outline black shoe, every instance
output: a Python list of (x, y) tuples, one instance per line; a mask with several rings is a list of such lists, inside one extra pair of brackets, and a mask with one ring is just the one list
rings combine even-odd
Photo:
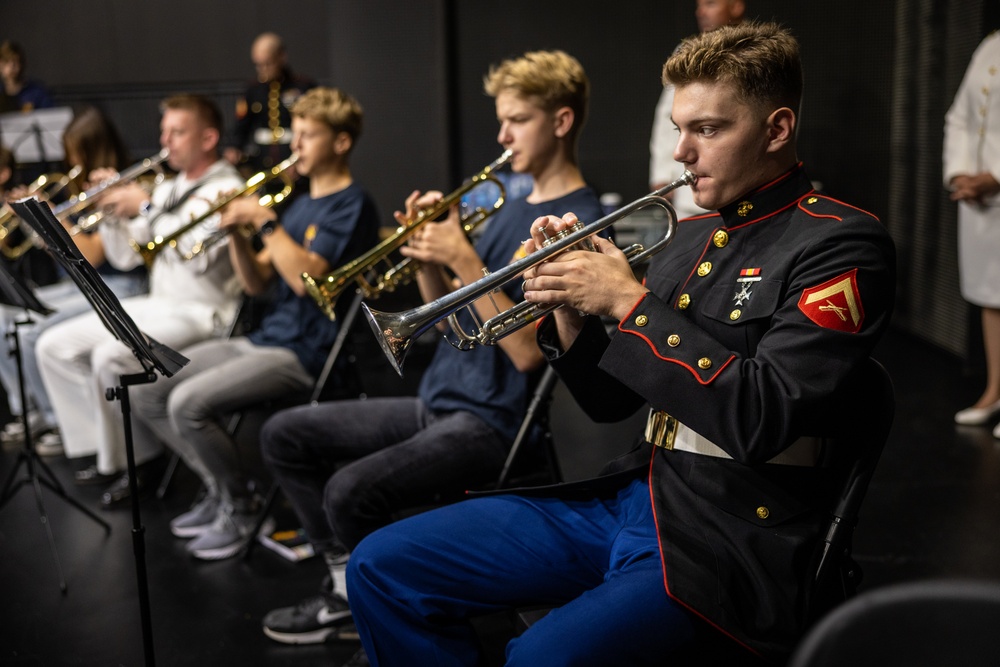
[(330, 638), (337, 638), (339, 627), (352, 623), (352, 617), (347, 601), (331, 589), (325, 579), (320, 594), (303, 600), (297, 606), (274, 609), (264, 617), (262, 624), (265, 635), (278, 642), (289, 644), (316, 644), (325, 642)]
[[(165, 467), (166, 457), (161, 455), (135, 466), (136, 478), (136, 486), (140, 499), (144, 498), (162, 475)], [(128, 504), (131, 499), (131, 491), (129, 485), (129, 476), (127, 471), (112, 482), (101, 496), (100, 504), (102, 509), (114, 509)]]
[[(127, 505), (131, 500), (131, 492), (129, 476), (127, 472), (116, 479), (103, 493), (100, 500), (100, 505), (102, 509), (114, 509)], [(141, 472), (137, 472), (136, 479), (136, 485), (139, 498), (142, 498), (147, 490), (147, 485), (144, 481), (144, 476)]]
[(90, 485), (107, 483), (115, 479), (121, 473), (116, 473), (106, 474), (99, 472), (96, 464), (92, 464), (74, 473), (74, 482), (79, 485)]

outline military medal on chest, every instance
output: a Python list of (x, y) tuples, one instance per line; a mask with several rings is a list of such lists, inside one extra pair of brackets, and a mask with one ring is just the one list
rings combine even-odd
[(737, 279), (739, 289), (734, 295), (734, 301), (736, 306), (743, 306), (745, 302), (749, 301), (752, 295), (752, 291), (750, 288), (752, 284), (761, 280), (761, 268), (745, 268), (740, 270), (739, 276)]

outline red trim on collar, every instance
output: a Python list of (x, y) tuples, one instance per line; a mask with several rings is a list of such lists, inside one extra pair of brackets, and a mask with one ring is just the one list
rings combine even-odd
[(678, 221), (679, 223), (682, 222), (694, 220), (699, 220), (706, 219), (712, 217), (722, 217), (717, 211), (715, 212), (710, 212), (686, 217)]
[(751, 195), (759, 193), (769, 189), (792, 175), (801, 166), (800, 162), (796, 167), (787, 171), (770, 182), (761, 186), (750, 193)]
[(765, 220), (787, 210), (792, 207), (796, 206), (800, 200), (794, 200), (783, 207), (772, 212), (762, 217), (747, 221), (741, 224), (727, 228), (729, 232), (736, 230), (741, 229), (749, 225), (757, 223)]
[[(725, 227), (728, 232), (731, 232), (742, 229), (746, 226), (764, 221), (797, 205), (802, 199), (797, 200), (793, 200), (783, 207), (759, 218), (754, 219), (735, 226)], [(713, 229), (705, 243), (702, 252), (694, 264), (689, 274), (682, 284), (679, 291), (683, 294), (687, 285), (689, 284), (698, 267), (702, 262), (707, 252), (710, 248), (713, 236), (717, 230)], [(811, 191), (802, 197), (807, 196), (815, 191)], [(676, 309), (676, 300), (674, 304)]]

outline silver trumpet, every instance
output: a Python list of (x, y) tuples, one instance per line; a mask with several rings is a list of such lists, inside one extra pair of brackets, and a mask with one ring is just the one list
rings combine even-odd
[(677, 188), (694, 183), (697, 178), (687, 170), (677, 180), (585, 226), (582, 222), (550, 239), (533, 253), (452, 292), (438, 299), (407, 311), (392, 313), (377, 311), (362, 303), (365, 314), (384, 352), (395, 370), (402, 376), (402, 365), (413, 341), (443, 320), (447, 320), (458, 338), (453, 344), (460, 349), (467, 350), (479, 345), (495, 345), (499, 340), (561, 306), (522, 302), (479, 325), (479, 329), (470, 333), (462, 330), (457, 321), (456, 313), (465, 307), (470, 309), (474, 302), (520, 276), (529, 269), (561, 253), (580, 246), (592, 245), (590, 237), (642, 209), (657, 205), (667, 214), (667, 230), (664, 237), (646, 249), (637, 243), (624, 251), (633, 268), (667, 247), (676, 233), (677, 214), (665, 195)]

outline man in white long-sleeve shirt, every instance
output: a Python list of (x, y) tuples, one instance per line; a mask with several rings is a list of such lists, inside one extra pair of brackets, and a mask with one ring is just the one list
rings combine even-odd
[[(129, 245), (131, 239), (143, 244), (157, 236), (165, 236), (207, 212), (222, 194), (240, 188), (244, 182), (229, 162), (220, 159), (217, 148), (222, 129), (221, 114), (214, 103), (200, 95), (179, 95), (164, 100), (160, 144), (169, 151), (168, 164), (179, 173), (176, 178), (156, 186), (151, 196), (136, 183), (124, 184), (105, 194), (102, 203), (108, 213), (101, 230), (108, 261), (118, 269), (132, 268), (144, 260)], [(68, 457), (78, 457), (97, 452), (96, 465), (77, 472), (77, 482), (94, 483), (115, 480), (101, 498), (102, 507), (113, 507), (128, 499), (127, 478), (119, 476), (126, 464), (120, 406), (104, 399), (105, 389), (119, 384), (119, 375), (141, 371), (132, 352), (110, 334), (93, 312), (52, 327), (38, 341), (37, 352), (43, 380), (52, 400)], [(185, 261), (182, 255), (200, 240), (218, 230), (218, 216), (212, 216), (180, 237), (177, 250), (167, 247), (156, 256), (149, 273), (149, 294), (126, 299), (121, 303), (143, 333), (176, 350), (208, 338), (230, 322), (236, 310), (238, 291), (225, 243), (219, 243), (193, 260)], [(134, 430), (136, 463), (140, 465), (159, 456), (161, 444), (143, 429)], [(93, 174), (98, 181), (110, 174)]]
[[(649, 178), (651, 190), (657, 190), (679, 178), (685, 170), (685, 166), (674, 159), (673, 155), (679, 134), (671, 119), (671, 112), (674, 96), (674, 86), (665, 85), (655, 111), (650, 143), (650, 167)], [(697, 0), (695, 13), (700, 33), (710, 32), (721, 26), (739, 24), (743, 20), (746, 9), (744, 0)], [(694, 202), (692, 188), (681, 188), (668, 194), (680, 219), (709, 213)]]

